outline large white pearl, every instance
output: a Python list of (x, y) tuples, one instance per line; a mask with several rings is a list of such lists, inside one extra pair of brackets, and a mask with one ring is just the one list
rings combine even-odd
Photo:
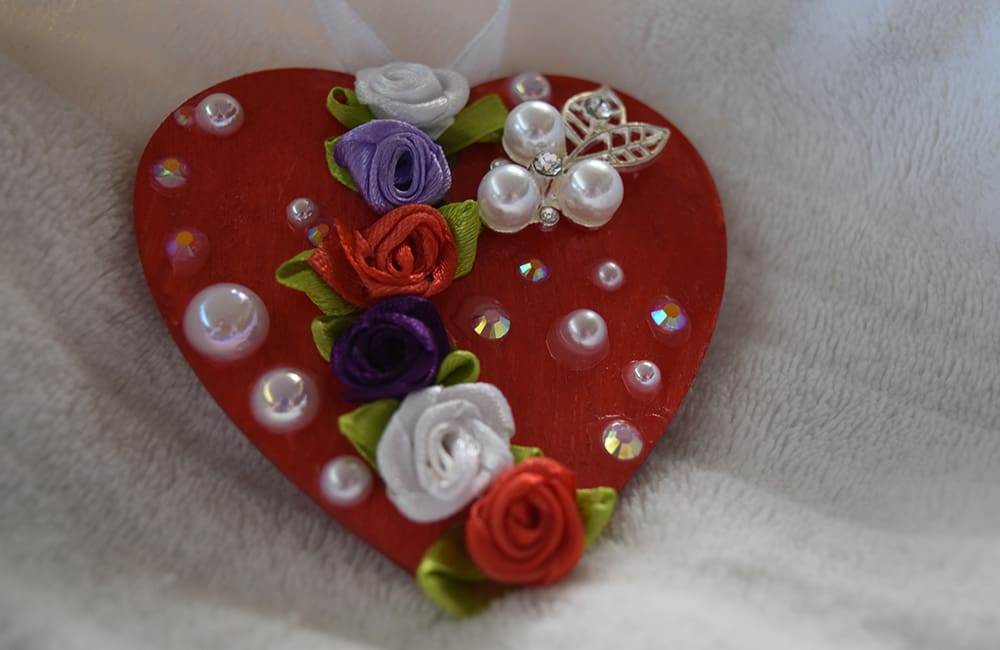
[(204, 131), (217, 136), (228, 136), (239, 130), (244, 122), (244, 114), (240, 103), (233, 97), (225, 93), (214, 93), (201, 100), (196, 109), (195, 119), (197, 126)]
[(503, 137), (503, 146), (508, 155), (517, 163), (528, 166), (536, 155), (543, 152), (552, 152), (564, 157), (566, 149), (565, 131), (560, 112), (552, 105), (539, 101), (528, 101), (518, 105), (509, 112), (505, 122)]
[(492, 230), (504, 233), (512, 233), (523, 229), (533, 221), (541, 199), (540, 191), (531, 173), (519, 165), (507, 164), (493, 169), (486, 174), (480, 184), (477, 196), (479, 209), (483, 222)]
[(320, 490), (324, 497), (333, 505), (343, 507), (348, 507), (356, 505), (362, 502), (370, 495), (373, 485), (372, 473), (368, 465), (358, 457), (345, 455), (333, 459), (323, 468), (320, 478)]
[(600, 228), (608, 222), (622, 203), (624, 192), (622, 180), (617, 170), (606, 162), (596, 159), (588, 159), (574, 164), (564, 176), (559, 179), (559, 199), (563, 215), (579, 225), (593, 229)]
[(193, 297), (187, 306), (183, 321), (183, 329), (186, 339), (195, 350), (205, 356), (218, 361), (234, 361), (247, 357), (261, 347), (269, 332), (269, 317), (267, 309), (259, 296), (245, 286), (232, 283), (221, 283), (207, 287)]
[(606, 357), (610, 348), (608, 329), (604, 318), (595, 311), (588, 309), (578, 309), (556, 322), (550, 329), (546, 338), (546, 343), (551, 356), (560, 363), (575, 370), (591, 369)]
[(298, 431), (312, 422), (319, 410), (319, 392), (313, 379), (301, 371), (293, 368), (277, 368), (267, 372), (259, 378), (251, 393), (251, 412), (257, 422), (266, 428), (279, 433)]

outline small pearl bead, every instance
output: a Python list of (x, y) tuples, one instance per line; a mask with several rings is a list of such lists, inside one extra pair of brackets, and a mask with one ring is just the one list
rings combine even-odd
[(314, 225), (318, 219), (318, 215), (315, 203), (311, 199), (304, 197), (300, 197), (291, 201), (286, 208), (286, 218), (289, 225), (293, 230), (304, 231), (308, 229)]
[(592, 274), (592, 281), (597, 287), (609, 292), (616, 291), (622, 287), (624, 283), (625, 277), (624, 271), (619, 264), (611, 260), (606, 260), (596, 266)]
[(217, 361), (233, 361), (245, 358), (261, 347), (269, 332), (269, 314), (261, 299), (252, 291), (244, 286), (232, 283), (220, 283), (205, 288), (190, 300), (183, 319), (183, 331), (188, 342), (200, 354)]
[(624, 196), (623, 184), (619, 172), (606, 162), (595, 159), (589, 159), (576, 163), (560, 180), (559, 194), (563, 215), (584, 228), (598, 229), (609, 221), (621, 204)]
[(529, 171), (517, 165), (505, 165), (491, 170), (485, 175), (479, 186), (477, 198), (481, 216), (486, 226), (497, 232), (510, 233), (520, 231), (532, 222), (541, 199), (540, 191), (534, 179)]
[(240, 103), (233, 97), (225, 93), (213, 93), (202, 100), (196, 108), (195, 119), (198, 126), (204, 131), (217, 136), (228, 136), (238, 131), (242, 126), (244, 119), (244, 114)]
[(551, 356), (560, 363), (573, 369), (582, 370), (593, 367), (606, 357), (610, 347), (607, 325), (603, 318), (596, 312), (589, 309), (579, 309), (572, 312), (556, 323), (550, 330), (546, 338), (547, 346)]
[(290, 432), (302, 429), (310, 424), (318, 413), (319, 395), (315, 382), (303, 372), (292, 368), (276, 368), (262, 375), (251, 392), (251, 413), (259, 424), (275, 432)]
[(565, 131), (560, 112), (552, 105), (539, 101), (529, 101), (518, 105), (510, 111), (505, 122), (503, 138), (503, 146), (508, 155), (517, 163), (528, 166), (536, 155), (543, 152), (552, 152), (560, 156), (565, 155)]
[(324, 497), (334, 506), (347, 507), (358, 505), (370, 495), (373, 485), (372, 473), (368, 465), (361, 459), (355, 456), (338, 456), (325, 465), (321, 473), (320, 480), (320, 490)]
[(633, 362), (627, 366), (623, 374), (623, 380), (630, 394), (634, 397), (642, 399), (654, 395), (660, 388), (662, 381), (662, 376), (659, 368), (653, 361), (641, 360)]

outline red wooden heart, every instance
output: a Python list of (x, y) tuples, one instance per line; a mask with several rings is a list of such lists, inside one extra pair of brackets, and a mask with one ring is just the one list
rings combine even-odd
[[(217, 139), (168, 116), (151, 138), (139, 163), (134, 198), (136, 237), (147, 282), (175, 342), (210, 393), (240, 429), (280, 471), (344, 525), (410, 572), (449, 522), (418, 524), (405, 520), (388, 500), (380, 482), (366, 502), (351, 508), (337, 508), (324, 501), (319, 489), (319, 472), (330, 458), (355, 451), (337, 429), (336, 416), (355, 407), (339, 399), (340, 387), (315, 348), (308, 328), (318, 309), (302, 294), (276, 284), (273, 273), (282, 262), (310, 246), (308, 240), (285, 224), (285, 207), (295, 197), (310, 196), (325, 214), (360, 228), (375, 217), (363, 200), (330, 177), (324, 157), (323, 139), (345, 131), (324, 109), (330, 87), (354, 85), (351, 75), (314, 69), (283, 69), (248, 74), (216, 85), (184, 102), (189, 107), (214, 91), (237, 97), (247, 118), (236, 135)], [(434, 298), (457, 345), (478, 355), (482, 365), (481, 380), (495, 384), (506, 394), (517, 421), (516, 444), (541, 447), (546, 454), (576, 471), (580, 487), (603, 485), (621, 489), (661, 437), (694, 378), (712, 335), (722, 298), (725, 274), (726, 242), (721, 205), (710, 174), (693, 146), (671, 123), (637, 100), (621, 93), (631, 120), (667, 126), (673, 131), (662, 157), (639, 173), (624, 173), (625, 199), (614, 219), (599, 231), (586, 231), (566, 222), (549, 231), (532, 228), (510, 236), (483, 230), (474, 271)], [(257, 292), (269, 309), (272, 329), (264, 346), (249, 358), (227, 365), (199, 356), (182, 335), (182, 318), (188, 302), (200, 289), (218, 282), (239, 282)], [(308, 428), (293, 434), (276, 434), (260, 426), (250, 414), (249, 390), (263, 372), (277, 366), (294, 366), (314, 375), (323, 398), (320, 414)], [(592, 370), (572, 371), (557, 364), (546, 351), (546, 333), (552, 323), (575, 308), (593, 308), (607, 320), (611, 344), (609, 356)], [(163, 246), (167, 237), (179, 227), (192, 227), (206, 234), (212, 248), (205, 267), (190, 276), (174, 274)], [(472, 198), (492, 159), (505, 155), (499, 145), (476, 145), (463, 152), (454, 166), (450, 202)], [(472, 296), (487, 296), (503, 304), (512, 320), (510, 334), (498, 341), (483, 340), (472, 331), (463, 307)], [(679, 345), (666, 344), (648, 325), (650, 304), (663, 293), (687, 307), (690, 335)], [(622, 461), (606, 453), (601, 438), (603, 424), (612, 416), (627, 418), (640, 429), (646, 444), (637, 460)], [(622, 379), (623, 368), (638, 358), (653, 360), (662, 371), (664, 386), (652, 402), (631, 398)], [(188, 162), (191, 178), (181, 188), (165, 193), (151, 180), (150, 169), (159, 159), (174, 155)], [(626, 283), (618, 292), (601, 291), (589, 281), (593, 265), (610, 257), (625, 269)], [(552, 76), (552, 103), (559, 106), (570, 96), (599, 85), (579, 79)], [(532, 257), (544, 261), (551, 274), (545, 282), (529, 283), (519, 275), (518, 265)], [(470, 101), (494, 91), (505, 96), (507, 80), (496, 80), (473, 88)]]

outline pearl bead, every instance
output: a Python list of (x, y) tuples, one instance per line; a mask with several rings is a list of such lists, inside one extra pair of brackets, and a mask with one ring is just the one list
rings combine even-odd
[(290, 432), (302, 429), (310, 424), (318, 413), (319, 395), (316, 385), (312, 378), (300, 371), (292, 368), (279, 368), (268, 371), (260, 377), (251, 392), (251, 412), (256, 421), (264, 427), (276, 432)]
[(609, 292), (616, 291), (621, 288), (624, 283), (625, 277), (624, 271), (619, 264), (611, 260), (605, 260), (597, 265), (594, 269), (591, 278), (594, 284), (599, 288)]
[(269, 332), (269, 315), (261, 299), (250, 289), (234, 283), (222, 283), (208, 286), (192, 298), (186, 309), (183, 320), (183, 330), (188, 343), (200, 354), (217, 361), (233, 361), (245, 358), (261, 347)]
[(510, 233), (521, 230), (530, 224), (535, 218), (535, 214), (541, 200), (540, 191), (533, 177), (529, 171), (517, 165), (505, 165), (491, 170), (485, 175), (479, 186), (477, 198), (482, 219), (489, 228), (497, 232)]
[(361, 459), (355, 456), (339, 456), (326, 464), (321, 473), (320, 480), (320, 492), (333, 506), (348, 507), (358, 505), (370, 495), (373, 485), (372, 473), (368, 465)]
[(606, 162), (594, 158), (575, 163), (560, 180), (559, 196), (563, 215), (581, 226), (593, 229), (599, 228), (609, 221), (621, 204), (624, 196), (623, 184), (619, 172)]
[(610, 347), (607, 325), (603, 318), (595, 311), (588, 309), (579, 309), (572, 312), (556, 323), (549, 331), (546, 341), (550, 355), (559, 363), (576, 370), (583, 370), (593, 367), (606, 357)]
[(659, 391), (662, 381), (662, 376), (659, 368), (653, 361), (641, 360), (633, 362), (627, 366), (622, 376), (629, 393), (634, 397), (641, 399), (648, 398)]
[(510, 111), (505, 122), (503, 137), (503, 146), (508, 155), (516, 162), (525, 166), (529, 165), (536, 155), (543, 152), (552, 152), (560, 156), (566, 155), (565, 131), (560, 112), (552, 105), (539, 101), (529, 101), (518, 105)]
[(318, 219), (318, 215), (315, 204), (311, 199), (304, 197), (300, 197), (291, 201), (286, 208), (286, 216), (288, 224), (293, 230), (304, 231), (313, 226)]
[(195, 119), (198, 127), (207, 132), (217, 136), (227, 136), (231, 135), (240, 129), (244, 120), (244, 114), (240, 103), (233, 97), (225, 93), (213, 93), (202, 100), (196, 108)]

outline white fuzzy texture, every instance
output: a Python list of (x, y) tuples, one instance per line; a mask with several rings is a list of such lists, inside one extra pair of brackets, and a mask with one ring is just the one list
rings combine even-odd
[[(718, 183), (730, 230), (728, 287), (717, 331), (697, 382), (658, 448), (625, 491), (611, 526), (560, 586), (515, 592), (474, 620), (455, 623), (422, 597), (409, 577), (338, 526), (300, 494), (251, 447), (204, 392), (174, 347), (147, 292), (135, 251), (130, 203), (134, 165), (146, 139), (172, 106), (218, 80), (255, 69), (296, 65), (337, 66), (311, 4), (225, 1), (40, 3), (5, 0), (0, 8), (0, 645), (10, 649), (260, 648), (849, 648), (996, 648), (1000, 634), (1000, 351), (1000, 7), (994, 2), (745, 2), (741, 0), (519, 1), (514, 6), (504, 70), (540, 69), (612, 82), (668, 115), (698, 145)], [(358, 9), (401, 58), (437, 65), (452, 58), (494, 8), (458, 0), (366, 0)]]

